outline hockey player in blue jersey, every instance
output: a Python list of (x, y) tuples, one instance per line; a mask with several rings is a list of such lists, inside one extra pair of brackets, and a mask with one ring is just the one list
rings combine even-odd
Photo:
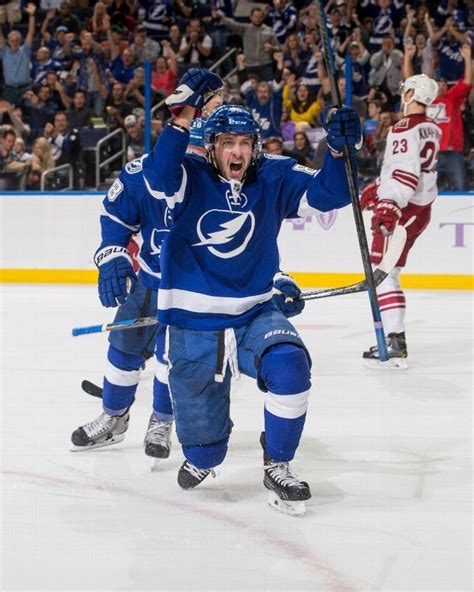
[(175, 414), (177, 434), (186, 459), (178, 473), (178, 484), (188, 490), (202, 482), (225, 459), (231, 426), (229, 411), (231, 377), (243, 373), (256, 379), (259, 387), (265, 394), (264, 485), (270, 492), (270, 503), (276, 508), (294, 515), (304, 514), (304, 501), (311, 497), (309, 485), (295, 476), (289, 464), (298, 447), (305, 421), (310, 385), (310, 356), (297, 331), (273, 303), (274, 270), (278, 268), (277, 236), (283, 220), (343, 207), (351, 202), (341, 154), (344, 145), (357, 149), (361, 142), (360, 121), (350, 108), (330, 109), (323, 116), (330, 149), (320, 172), (300, 166), (292, 159), (259, 155), (259, 129), (250, 113), (241, 106), (224, 105), (215, 110), (206, 122), (205, 134), (208, 162), (186, 154), (190, 125), (213, 92), (220, 88), (218, 76), (202, 69), (190, 69), (167, 101), (176, 119), (164, 129), (153, 151), (143, 162), (143, 173), (148, 191), (156, 205), (156, 216), (168, 207), (172, 223), (161, 253), (162, 276), (158, 302), (159, 320), (168, 326), (169, 383)]
[[(167, 232), (166, 211), (155, 226), (150, 226), (151, 217), (147, 209), (150, 205), (144, 198), (146, 189), (141, 171), (143, 157), (126, 165), (120, 176), (112, 185), (104, 202), (104, 214), (101, 219), (102, 243), (96, 255), (96, 261), (99, 267), (99, 293), (102, 304), (108, 308), (120, 305), (114, 320), (118, 321), (133, 318), (157, 315), (157, 293), (160, 277), (159, 257), (163, 240)], [(167, 369), (163, 358), (165, 329), (159, 325), (130, 330), (111, 332), (109, 336), (108, 364), (103, 383), (103, 413), (95, 420), (76, 429), (72, 435), (73, 451), (84, 450), (115, 444), (122, 441), (130, 419), (129, 409), (134, 400), (144, 362), (156, 352), (157, 364), (153, 385), (153, 411), (144, 440), (145, 452), (148, 456), (159, 459), (168, 457), (170, 453), (170, 439), (173, 417), (166, 377)], [(222, 104), (222, 94), (216, 93), (203, 110), (203, 118), (194, 120), (187, 150), (204, 156), (204, 121), (216, 107)], [(131, 260), (126, 248), (129, 238), (140, 229), (142, 237), (142, 244), (138, 258), (141, 270), (136, 278), (129, 266)], [(111, 246), (115, 250), (108, 255)], [(128, 293), (136, 281), (136, 287)], [(133, 283), (127, 288), (126, 282)]]
[[(142, 157), (127, 164), (110, 188), (103, 203), (104, 210), (101, 219), (102, 242), (94, 257), (99, 270), (98, 294), (104, 307), (119, 307), (114, 321), (118, 321), (143, 316), (157, 316), (157, 292), (160, 281), (159, 259), (162, 242), (168, 231), (166, 210), (158, 221), (150, 213), (151, 203), (145, 199), (146, 190), (142, 174)], [(173, 420), (173, 413), (167, 383), (165, 362), (163, 358), (165, 329), (161, 324), (137, 329), (111, 332), (109, 336), (108, 363), (103, 382), (103, 412), (98, 418), (76, 429), (72, 435), (73, 450), (88, 450), (121, 442), (128, 428), (130, 412), (140, 378), (141, 369), (146, 360), (152, 356), (156, 346), (157, 364), (153, 384), (153, 410), (144, 440), (145, 453), (155, 459), (168, 457), (170, 453), (170, 436)], [(131, 258), (127, 248), (130, 239), (137, 231), (141, 232), (142, 244), (137, 258), (140, 266), (138, 278), (133, 270)]]

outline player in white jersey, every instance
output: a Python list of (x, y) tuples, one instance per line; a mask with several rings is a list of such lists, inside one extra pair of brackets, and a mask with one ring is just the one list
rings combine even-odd
[(431, 213), (431, 206), (437, 195), (437, 172), (436, 168), (441, 132), (435, 122), (426, 116), (426, 108), (437, 96), (438, 87), (435, 81), (423, 74), (409, 77), (404, 83), (401, 90), (403, 117), (389, 132), (380, 177), (364, 189), (361, 198), (362, 209), (373, 210), (372, 226), (373, 238), (371, 253), (372, 263), (380, 263), (396, 224), (402, 224), (407, 229), (407, 242), (398, 262), (387, 278), (378, 286), (377, 291), (383, 322), (387, 336), (390, 364), (380, 362), (377, 346), (363, 353), (364, 364), (369, 367), (407, 368), (407, 351), (404, 320), (406, 304), (399, 278), (401, 269), (405, 266), (408, 254), (417, 239), (429, 224)]

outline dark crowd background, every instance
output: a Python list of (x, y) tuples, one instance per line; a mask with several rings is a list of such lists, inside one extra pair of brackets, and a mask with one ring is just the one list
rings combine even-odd
[[(173, 90), (179, 77), (190, 67), (213, 67), (225, 80), (224, 102), (247, 104), (260, 124), (265, 151), (292, 156), (305, 165), (319, 167), (326, 146), (319, 118), (322, 108), (330, 102), (329, 81), (325, 70), (314, 2), (305, 0), (254, 2), (243, 0), (149, 0), (106, 0), (102, 2), (41, 0), (34, 2), (0, 0), (0, 190), (103, 189), (126, 162), (143, 155), (145, 147), (145, 63), (151, 62), (151, 146), (170, 116), (163, 101)], [(439, 81), (439, 96), (428, 112), (443, 129), (438, 169), (440, 190), (474, 189), (472, 52), (474, 3), (463, 0), (416, 1), (409, 3), (398, 0), (327, 0), (324, 5), (338, 72), (338, 85), (345, 103), (351, 103), (362, 120), (365, 146), (357, 156), (362, 185), (377, 176), (381, 165), (388, 128), (400, 118), (400, 84), (411, 74), (425, 73)]]

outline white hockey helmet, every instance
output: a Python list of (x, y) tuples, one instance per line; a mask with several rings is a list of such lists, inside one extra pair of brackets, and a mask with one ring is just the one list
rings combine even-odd
[[(438, 94), (438, 85), (436, 81), (423, 74), (415, 75), (408, 78), (402, 84), (400, 93), (404, 116), (406, 114), (406, 110), (409, 104), (415, 101), (423, 105), (427, 106), (431, 104)], [(404, 100), (404, 96), (408, 90), (414, 90), (412, 97), (407, 101)]]

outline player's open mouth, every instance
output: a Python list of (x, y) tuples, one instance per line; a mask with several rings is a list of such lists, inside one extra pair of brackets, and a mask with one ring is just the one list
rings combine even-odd
[(239, 172), (242, 168), (242, 163), (231, 163), (230, 166), (230, 170), (233, 172)]

